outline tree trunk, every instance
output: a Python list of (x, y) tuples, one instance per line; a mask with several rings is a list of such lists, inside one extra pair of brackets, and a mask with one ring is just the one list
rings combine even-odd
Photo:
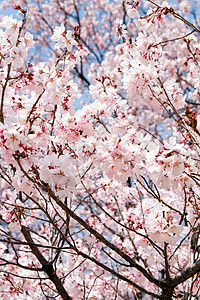
[(162, 290), (162, 293), (160, 297), (160, 300), (172, 300), (172, 299), (174, 288), (173, 288), (169, 286), (168, 286)]

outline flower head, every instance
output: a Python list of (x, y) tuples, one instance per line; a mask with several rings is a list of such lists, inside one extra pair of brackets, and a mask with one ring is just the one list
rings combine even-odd
[(70, 52), (72, 50), (72, 46), (76, 44), (76, 42), (73, 38), (72, 33), (73, 32), (69, 30), (66, 34), (64, 24), (61, 24), (61, 26), (56, 26), (54, 29), (54, 33), (52, 37), (51, 36), (51, 40), (56, 42), (54, 49), (67, 48), (68, 51)]

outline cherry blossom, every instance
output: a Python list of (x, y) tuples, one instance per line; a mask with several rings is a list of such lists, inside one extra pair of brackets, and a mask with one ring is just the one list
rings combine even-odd
[(5, 299), (165, 299), (197, 299), (200, 295), (199, 283), (200, 209), (199, 178), (200, 119), (199, 115), (200, 75), (199, 16), (195, 15), (199, 4), (191, 1), (176, 1), (172, 5), (165, 1), (142, 0), (138, 1), (38, 1), (20, 0), (15, 2), (2, 0), (1, 7), (3, 11), (10, 2), (13, 15), (0, 17), (0, 204), (1, 211), (0, 238), (0, 298)]

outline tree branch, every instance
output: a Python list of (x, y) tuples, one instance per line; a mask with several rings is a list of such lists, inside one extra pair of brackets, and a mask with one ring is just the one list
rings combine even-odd
[(21, 231), (25, 239), (29, 245), (33, 253), (39, 261), (44, 271), (48, 276), (50, 280), (54, 283), (59, 294), (62, 298), (64, 300), (71, 300), (71, 298), (65, 289), (60, 279), (57, 275), (52, 265), (52, 263), (49, 263), (45, 258), (34, 244), (34, 242), (32, 238), (28, 229), (24, 226), (22, 226)]
[(199, 260), (195, 262), (192, 266), (187, 268), (187, 269), (182, 271), (173, 277), (171, 282), (174, 287), (184, 282), (191, 277), (200, 272), (200, 258)]

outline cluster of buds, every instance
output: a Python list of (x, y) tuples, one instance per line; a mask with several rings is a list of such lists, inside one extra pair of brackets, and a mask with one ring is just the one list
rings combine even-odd
[(13, 9), (18, 10), (24, 14), (24, 13), (27, 11), (20, 6), (21, 5), (12, 4), (11, 4)]

